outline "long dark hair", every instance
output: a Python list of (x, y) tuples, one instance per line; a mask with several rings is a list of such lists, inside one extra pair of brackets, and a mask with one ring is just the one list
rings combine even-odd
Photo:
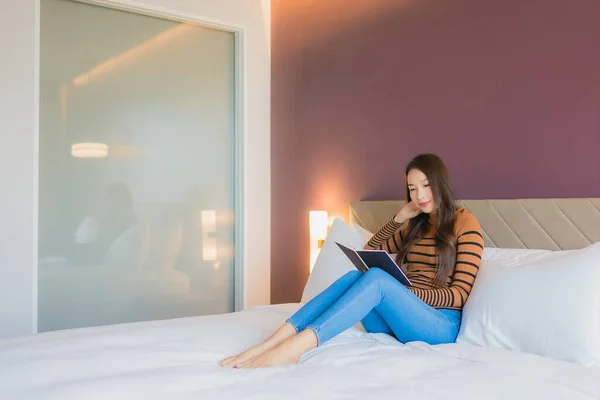
[[(435, 231), (437, 262), (437, 269), (433, 285), (444, 286), (448, 277), (454, 269), (456, 258), (456, 238), (454, 234), (454, 225), (456, 214), (456, 204), (446, 167), (441, 159), (433, 154), (420, 154), (411, 160), (406, 167), (405, 176), (414, 168), (426, 175), (431, 188), (436, 211)], [(401, 247), (397, 255), (396, 262), (401, 263), (415, 243), (425, 236), (430, 228), (428, 214), (422, 213), (408, 221), (408, 229)], [(407, 181), (406, 190), (406, 201), (411, 202), (409, 187)]]

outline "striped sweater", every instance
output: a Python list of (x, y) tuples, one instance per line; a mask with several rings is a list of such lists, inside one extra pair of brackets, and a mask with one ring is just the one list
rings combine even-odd
[[(457, 238), (456, 261), (454, 270), (447, 279), (445, 287), (437, 288), (433, 285), (437, 264), (434, 227), (408, 251), (403, 268), (413, 284), (409, 289), (418, 297), (426, 303), (433, 307), (438, 308), (461, 310), (471, 291), (478, 272), (484, 245), (481, 227), (474, 215), (467, 210), (462, 208), (457, 210), (454, 228), (455, 237)], [(392, 219), (373, 236), (368, 243), (368, 247), (384, 250), (391, 254), (398, 252), (408, 228), (408, 224), (399, 224)]]

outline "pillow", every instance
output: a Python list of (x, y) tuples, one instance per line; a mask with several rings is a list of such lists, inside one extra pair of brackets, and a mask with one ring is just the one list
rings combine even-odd
[(497, 248), (485, 247), (482, 256), (482, 260), (493, 260), (500, 261), (507, 266), (514, 266), (539, 259), (546, 255), (555, 254), (557, 253), (551, 250), (537, 249), (513, 249)]
[(148, 257), (150, 249), (150, 229), (148, 223), (139, 223), (126, 230), (110, 245), (106, 255), (105, 261), (107, 266), (113, 267), (134, 269), (138, 269), (144, 264)]
[(98, 221), (91, 217), (86, 217), (80, 224), (77, 229), (74, 235), (74, 242), (78, 244), (87, 244), (97, 242), (99, 233), (99, 228)]
[(488, 252), (487, 257), (483, 259), (472, 291), (463, 309), (461, 329), (455, 342), (486, 347), (493, 347), (535, 354), (588, 366), (600, 366), (600, 277), (600, 242), (580, 250), (560, 251), (531, 250), (527, 251), (513, 250), (513, 257), (505, 257), (509, 252), (504, 252), (504, 257), (493, 257), (494, 252)]
[(312, 271), (305, 286), (301, 300), (302, 303), (306, 303), (325, 289), (341, 276), (350, 271), (356, 270), (356, 268), (335, 243), (336, 241), (349, 247), (357, 249), (363, 247), (367, 240), (357, 230), (353, 229), (341, 219), (339, 217), (334, 219), (333, 223), (324, 243), (317, 257)]
[(364, 246), (371, 238), (374, 234), (367, 230), (361, 226), (354, 222), (352, 222), (350, 226), (354, 230), (358, 233), (361, 238), (363, 244), (359, 247), (364, 247)]

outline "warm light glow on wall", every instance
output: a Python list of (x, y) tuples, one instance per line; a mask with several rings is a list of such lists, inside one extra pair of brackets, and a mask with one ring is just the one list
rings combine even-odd
[(156, 46), (163, 44), (168, 44), (168, 42), (180, 35), (193, 29), (193, 25), (181, 24), (167, 30), (151, 38), (145, 42), (129, 50), (102, 63), (73, 79), (72, 83), (76, 86), (81, 86), (89, 84), (93, 79), (113, 70), (120, 65), (124, 64), (141, 56), (147, 51), (154, 50)]
[(108, 147), (106, 144), (98, 143), (77, 143), (72, 145), (71, 149), (71, 153), (73, 157), (82, 158), (104, 158), (108, 156)]
[(328, 228), (328, 215), (327, 211), (318, 210), (314, 211), (310, 211), (309, 214), (310, 247), (310, 271), (312, 272), (314, 265), (324, 241), (326, 239)]

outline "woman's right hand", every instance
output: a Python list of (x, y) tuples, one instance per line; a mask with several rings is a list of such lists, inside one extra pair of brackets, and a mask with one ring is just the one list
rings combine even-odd
[(420, 208), (412, 201), (405, 204), (401, 210), (397, 213), (394, 219), (397, 223), (403, 223), (408, 220), (414, 218), (422, 212)]

